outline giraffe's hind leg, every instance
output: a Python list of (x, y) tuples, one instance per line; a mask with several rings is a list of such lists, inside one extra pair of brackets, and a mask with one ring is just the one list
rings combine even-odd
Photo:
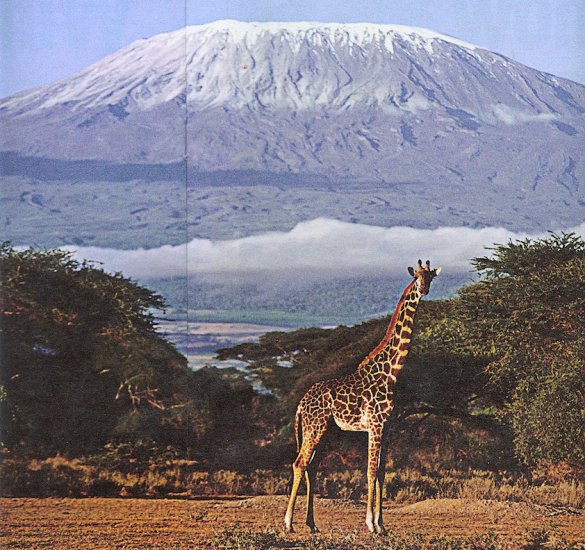
[(314, 450), (312, 459), (308, 465), (305, 473), (307, 489), (307, 504), (306, 523), (307, 525), (313, 533), (320, 532), (316, 526), (314, 518), (314, 509), (313, 504), (316, 481), (316, 463), (314, 455), (315, 451)]
[(302, 478), (306, 471), (308, 475), (307, 478), (308, 486), (307, 485), (308, 498), (307, 523), (312, 531), (316, 530), (315, 522), (313, 517), (312, 492), (314, 488), (314, 467), (308, 473), (307, 469), (311, 462), (316, 447), (326, 431), (328, 424), (328, 419), (324, 419), (307, 427), (306, 432), (303, 426), (303, 440), (297, 457), (293, 465), (293, 481), (287, 509), (285, 517), (285, 528), (288, 532), (292, 532), (293, 516), (296, 499)]

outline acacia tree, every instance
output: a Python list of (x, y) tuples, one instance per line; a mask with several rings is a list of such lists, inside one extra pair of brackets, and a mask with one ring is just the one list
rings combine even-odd
[(465, 331), (464, 336), (476, 354), (490, 357), (486, 370), (501, 416), (513, 429), (516, 455), (529, 466), (541, 460), (554, 462), (565, 461), (582, 464), (585, 458), (585, 241), (575, 234), (552, 235), (539, 241), (527, 239), (495, 246), (490, 257), (476, 258), (473, 263), (482, 281), (461, 290), (459, 312)]
[[(256, 429), (248, 420), (247, 411), (255, 395), (248, 381), (231, 382), (214, 369), (190, 370), (185, 357), (157, 333), (153, 312), (165, 307), (161, 297), (118, 273), (110, 274), (87, 262), (78, 262), (63, 250), (16, 250), (6, 243), (0, 246), (0, 413), (0, 443), (13, 450), (38, 456), (58, 452), (73, 455), (99, 451), (105, 443), (143, 443), (150, 447), (171, 446), (203, 460), (210, 460), (218, 448), (246, 449), (244, 442), (251, 439)], [(226, 416), (223, 406), (231, 411)]]
[(110, 274), (86, 262), (76, 262), (69, 253), (60, 250), (38, 251), (33, 249), (18, 251), (5, 243), (0, 248), (1, 291), (0, 295), (1, 363), (0, 384), (3, 388), (2, 442), (12, 448), (38, 453), (59, 451), (75, 453), (95, 449), (118, 431), (122, 431), (130, 416), (140, 427), (136, 435), (158, 431), (172, 404), (186, 400), (175, 392), (180, 378), (188, 382), (190, 373), (185, 360), (173, 347), (156, 335), (152, 311), (164, 307), (161, 297), (118, 274)]

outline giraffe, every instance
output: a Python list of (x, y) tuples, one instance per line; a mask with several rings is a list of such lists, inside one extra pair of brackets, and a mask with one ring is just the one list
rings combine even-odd
[(313, 511), (313, 498), (316, 475), (316, 468), (313, 462), (317, 445), (333, 421), (343, 430), (368, 432), (368, 451), (366, 524), (370, 532), (385, 533), (382, 517), (382, 497), (387, 449), (387, 434), (388, 420), (393, 408), (393, 389), (397, 375), (404, 365), (409, 349), (415, 313), (421, 297), (428, 294), (431, 282), (441, 271), (440, 267), (431, 270), (429, 260), (424, 267), (419, 259), (417, 268), (408, 267), (408, 271), (413, 279), (406, 287), (397, 305), (384, 338), (362, 361), (354, 372), (344, 377), (315, 383), (307, 392), (298, 405), (294, 421), (298, 455), (293, 464), (293, 481), (284, 522), (286, 530), (292, 532), (294, 506), (301, 481), (304, 473), (307, 486), (307, 510), (306, 523), (312, 532), (317, 532)]

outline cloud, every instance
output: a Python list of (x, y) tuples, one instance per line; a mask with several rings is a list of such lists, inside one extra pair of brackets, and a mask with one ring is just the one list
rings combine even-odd
[[(419, 258), (430, 259), (434, 266), (441, 265), (448, 273), (470, 272), (470, 259), (487, 253), (485, 248), (497, 243), (505, 243), (511, 239), (544, 236), (515, 233), (502, 228), (486, 228), (444, 227), (428, 230), (397, 226), (388, 228), (343, 222), (330, 219), (320, 218), (300, 223), (288, 232), (272, 232), (230, 240), (194, 239), (186, 245), (172, 246), (168, 245), (151, 249), (121, 250), (91, 247), (65, 247), (74, 252), (76, 258), (102, 262), (107, 271), (119, 271), (140, 280), (185, 276), (188, 268), (189, 276), (264, 277), (275, 275), (287, 277), (353, 276), (357, 274), (401, 274)], [(585, 234), (584, 223), (572, 231)]]
[(557, 117), (552, 113), (531, 113), (519, 110), (504, 104), (497, 104), (499, 105), (494, 105), (492, 111), (496, 119), (507, 125), (512, 125), (533, 122), (544, 122), (553, 120)]

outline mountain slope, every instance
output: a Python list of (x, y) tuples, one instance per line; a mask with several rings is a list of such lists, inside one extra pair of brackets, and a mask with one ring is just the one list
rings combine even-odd
[[(113, 164), (172, 164), (187, 158), (192, 183), (203, 185), (209, 172), (230, 172), (231, 186), (242, 170), (272, 184), (284, 184), (287, 175), (299, 175), (312, 182), (390, 185), (388, 198), (400, 207), (426, 198), (435, 208), (461, 210), (466, 201), (489, 202), (487, 214), (479, 216), (480, 205), (472, 208), (464, 223), (495, 223), (513, 226), (538, 226), (538, 211), (555, 211), (545, 222), (547, 229), (556, 220), (579, 223), (584, 217), (585, 87), (524, 66), (493, 52), (423, 29), (368, 24), (252, 23), (220, 21), (140, 40), (63, 81), (13, 96), (0, 101), (0, 151), (22, 156), (74, 161), (87, 159)], [(32, 174), (17, 167), (12, 175)], [(448, 212), (443, 223), (454, 223)]]

